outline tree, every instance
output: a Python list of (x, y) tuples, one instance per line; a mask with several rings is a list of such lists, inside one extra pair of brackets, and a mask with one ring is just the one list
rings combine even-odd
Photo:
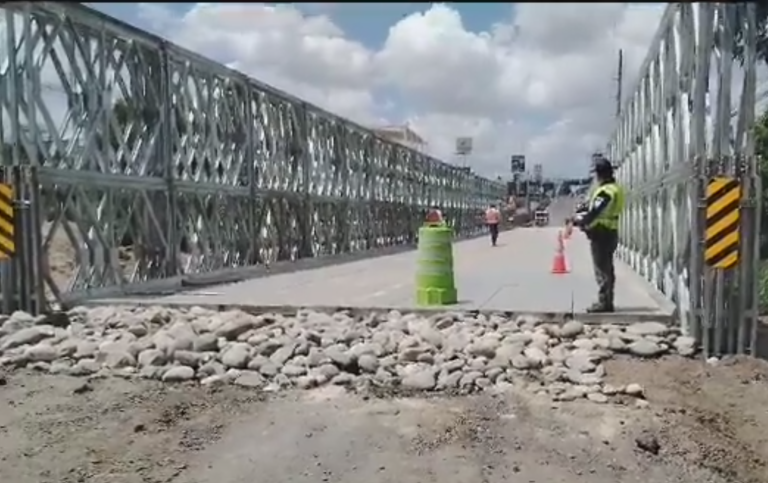
[(758, 157), (759, 166), (763, 190), (762, 197), (763, 203), (760, 215), (761, 231), (759, 234), (760, 252), (760, 280), (759, 284), (760, 298), (760, 304), (763, 309), (768, 307), (768, 262), (766, 261), (768, 258), (768, 112), (762, 114), (755, 126), (755, 153)]

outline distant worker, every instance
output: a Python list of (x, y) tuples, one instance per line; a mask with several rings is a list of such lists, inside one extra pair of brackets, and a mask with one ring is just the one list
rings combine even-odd
[(491, 204), (486, 211), (485, 216), (485, 222), (489, 229), (491, 240), (492, 246), (497, 246), (497, 242), (499, 234), (499, 226), (501, 219), (501, 213), (497, 208), (495, 204)]
[(444, 219), (441, 211), (438, 206), (434, 205), (428, 210), (426, 217), (426, 223), (432, 225), (440, 225), (444, 223)]
[(573, 221), (575, 226), (581, 227), (589, 239), (595, 275), (598, 286), (598, 301), (586, 311), (594, 313), (603, 313), (614, 312), (614, 298), (615, 280), (614, 257), (619, 241), (619, 220), (624, 207), (624, 190), (616, 183), (611, 162), (602, 157), (595, 160), (594, 171), (596, 186), (590, 193), (586, 206), (580, 206)]

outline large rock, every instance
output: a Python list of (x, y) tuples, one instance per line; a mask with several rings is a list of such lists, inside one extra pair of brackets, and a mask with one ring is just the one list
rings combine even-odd
[(631, 354), (643, 357), (652, 357), (660, 355), (666, 352), (666, 348), (665, 348), (653, 341), (643, 338), (632, 343), (626, 348)]
[(565, 401), (583, 398), (601, 404), (622, 390), (602, 384), (606, 366), (600, 362), (620, 352), (624, 356), (653, 357), (672, 351), (687, 357), (695, 353), (696, 342), (657, 322), (592, 326), (574, 320), (558, 326), (528, 315), (512, 319), (499, 314), (464, 314), (453, 312), (426, 317), (418, 314), (393, 311), (388, 313), (352, 314), (345, 311), (329, 314), (300, 309), (293, 317), (273, 314), (253, 315), (237, 310), (217, 312), (200, 307), (174, 309), (163, 307), (118, 307), (77, 308), (66, 314), (67, 324), (54, 327), (43, 322), (50, 319), (16, 313), (2, 321), (0, 333), (0, 366), (29, 368), (39, 371), (77, 376), (110, 376), (151, 378), (169, 382), (193, 381), (205, 385), (234, 384), (254, 390), (274, 391), (290, 388), (309, 389), (330, 383), (357, 391), (376, 386), (410, 391), (459, 390), (463, 392), (523, 390)]
[(35, 344), (43, 340), (54, 337), (55, 331), (53, 327), (49, 326), (35, 326), (31, 327), (22, 328), (16, 332), (6, 337), (0, 345), (0, 353), (20, 346)]

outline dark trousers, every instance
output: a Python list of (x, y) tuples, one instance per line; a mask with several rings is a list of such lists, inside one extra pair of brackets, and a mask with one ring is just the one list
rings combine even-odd
[(598, 287), (598, 305), (605, 307), (613, 307), (614, 303), (615, 273), (614, 264), (614, 255), (618, 246), (618, 231), (600, 228), (596, 228), (589, 233), (590, 246), (595, 276)]
[(499, 234), (499, 225), (496, 223), (490, 223), (488, 225), (491, 238), (492, 245), (496, 246), (498, 238)]

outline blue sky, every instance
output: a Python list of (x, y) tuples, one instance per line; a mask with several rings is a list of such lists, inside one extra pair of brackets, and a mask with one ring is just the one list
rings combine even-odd
[[(395, 24), (400, 20), (415, 12), (428, 10), (432, 3), (392, 3), (362, 4), (340, 4), (325, 10), (349, 36), (360, 40), (370, 47), (377, 48), (385, 41), (389, 27)], [(452, 3), (446, 3), (461, 13), (466, 29), (475, 32), (487, 31), (495, 23), (504, 18), (509, 18), (513, 9), (510, 3)], [(311, 4), (302, 6), (306, 11), (313, 8)]]
[[(372, 49), (377, 49), (385, 41), (389, 28), (403, 18), (415, 12), (426, 11), (433, 3), (364, 3), (342, 4), (301, 3), (295, 6), (309, 13), (323, 13), (330, 16), (338, 26), (344, 30), (350, 37), (359, 40)], [(445, 3), (461, 13), (466, 29), (475, 32), (487, 31), (493, 24), (510, 18), (514, 12), (514, 4), (506, 3)], [(125, 3), (112, 3), (98, 4), (86, 3), (91, 7), (140, 27), (142, 22), (137, 16), (137, 4)], [(159, 6), (182, 15), (193, 7), (196, 3), (158, 3)]]

